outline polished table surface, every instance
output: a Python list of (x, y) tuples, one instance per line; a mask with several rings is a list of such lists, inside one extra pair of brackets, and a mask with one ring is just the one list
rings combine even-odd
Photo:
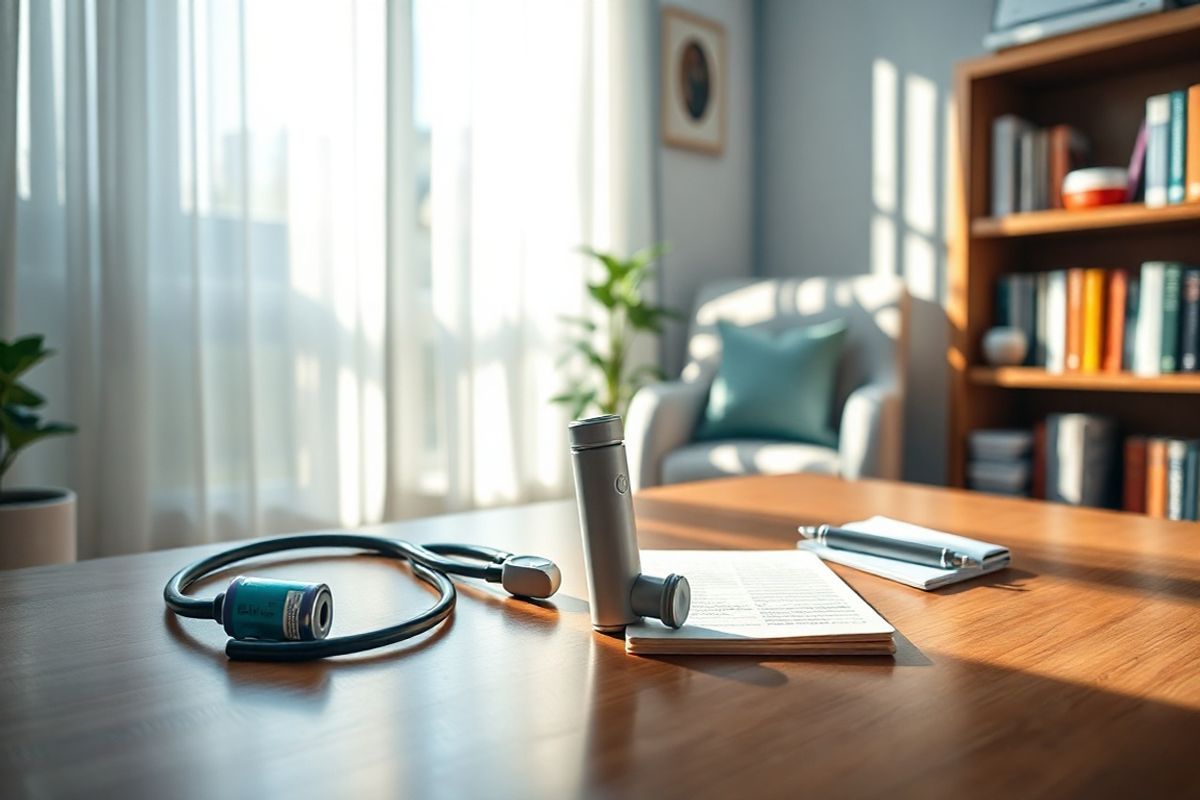
[[(1013, 551), (1012, 569), (930, 594), (837, 566), (836, 571), (898, 628), (895, 658), (631, 657), (619, 641), (590, 631), (575, 506), (561, 502), (384, 525), (377, 530), (417, 541), (469, 541), (547, 555), (563, 567), (564, 590), (544, 606), (514, 600), (488, 586), (462, 582), (457, 613), (444, 629), (374, 655), (302, 665), (232, 663), (223, 656), (224, 633), (214, 621), (176, 620), (162, 609), (161, 586), (176, 568), (215, 545), (0, 574), (0, 795), (19, 796), (287, 797), (291, 796), (482, 797), (861, 797), (1200, 796), (1200, 525), (898, 484), (786, 475), (651, 489), (637, 498), (642, 547), (769, 548), (793, 546), (795, 525), (886, 515), (1007, 544)], [(430, 593), (395, 562), (347, 554), (298, 558), (240, 572), (329, 582), (336, 598), (335, 633), (384, 624), (431, 601)]]

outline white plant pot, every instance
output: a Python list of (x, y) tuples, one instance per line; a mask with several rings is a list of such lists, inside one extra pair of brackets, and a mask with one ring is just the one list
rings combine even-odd
[(72, 562), (76, 560), (76, 495), (70, 490), (53, 488), (49, 489), (15, 489), (0, 492), (0, 569), (5, 569)]

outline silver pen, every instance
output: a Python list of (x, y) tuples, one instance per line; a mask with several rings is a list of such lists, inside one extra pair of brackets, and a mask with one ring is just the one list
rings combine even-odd
[(974, 568), (981, 567), (981, 563), (967, 554), (956, 552), (952, 549), (838, 528), (825, 524), (817, 526), (801, 526), (799, 530), (802, 536), (832, 548), (890, 558), (943, 569)]

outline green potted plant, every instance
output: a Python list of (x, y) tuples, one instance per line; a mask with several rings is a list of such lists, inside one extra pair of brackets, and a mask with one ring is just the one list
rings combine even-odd
[(551, 398), (551, 402), (567, 406), (572, 417), (577, 419), (593, 408), (602, 414), (617, 414), (623, 417), (634, 394), (646, 383), (665, 379), (662, 370), (654, 364), (631, 364), (630, 347), (637, 337), (643, 333), (660, 334), (665, 320), (682, 318), (677, 311), (651, 303), (644, 295), (643, 284), (653, 273), (653, 264), (666, 250), (665, 245), (655, 245), (624, 258), (583, 247), (583, 252), (595, 258), (604, 268), (602, 280), (588, 284), (589, 294), (601, 308), (602, 325), (583, 317), (562, 317), (576, 332), (570, 341), (564, 361), (575, 360), (583, 367), (570, 379), (565, 392)]
[(0, 339), (0, 569), (75, 561), (76, 552), (75, 519), (75, 494), (68, 489), (50, 488), (8, 488), (6, 477), (17, 457), (25, 448), (47, 437), (74, 432), (75, 428), (68, 424), (44, 421), (38, 410), (45, 405), (45, 398), (21, 382), (21, 376), (54, 353), (45, 347), (43, 336), (29, 336), (9, 341)]

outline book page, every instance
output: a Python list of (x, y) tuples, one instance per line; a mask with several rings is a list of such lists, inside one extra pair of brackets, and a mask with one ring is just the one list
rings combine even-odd
[(627, 628), (627, 637), (702, 639), (723, 638), (820, 638), (890, 634), (894, 629), (813, 554), (798, 550), (778, 551), (642, 551), (642, 569), (647, 574), (663, 576), (673, 572), (686, 576), (692, 589), (692, 604), (686, 625), (674, 631), (652, 619)]

